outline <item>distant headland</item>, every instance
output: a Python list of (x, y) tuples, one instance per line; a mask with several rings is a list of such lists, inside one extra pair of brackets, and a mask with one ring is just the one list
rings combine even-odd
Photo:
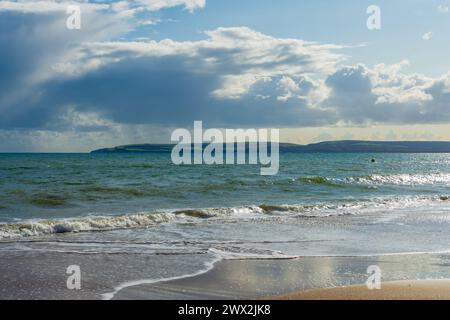
[[(450, 142), (444, 141), (374, 141), (352, 140), (342, 140), (340, 141), (327, 141), (304, 145), (285, 143), (280, 143), (279, 148), (280, 152), (306, 153), (450, 153)], [(170, 153), (175, 145), (171, 144), (134, 144), (98, 149), (90, 152), (94, 154), (103, 153)]]

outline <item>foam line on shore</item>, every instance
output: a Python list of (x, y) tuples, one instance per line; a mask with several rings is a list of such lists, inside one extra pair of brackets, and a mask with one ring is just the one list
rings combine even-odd
[(145, 279), (126, 282), (119, 285), (115, 287), (113, 291), (101, 294), (101, 300), (112, 300), (121, 290), (132, 287), (147, 284), (152, 284), (161, 282), (165, 282), (193, 277), (198, 276), (207, 272), (213, 269), (216, 263), (222, 260), (222, 259), (219, 255), (215, 255), (214, 260), (210, 261), (204, 263), (205, 269), (200, 270), (194, 273), (185, 275), (156, 279)]

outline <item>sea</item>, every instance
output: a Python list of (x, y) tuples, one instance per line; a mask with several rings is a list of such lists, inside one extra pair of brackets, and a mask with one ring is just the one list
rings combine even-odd
[[(0, 154), (0, 251), (24, 251), (99, 254), (138, 254), (171, 256), (169, 277), (179, 277), (200, 272), (219, 259), (282, 259), (310, 256), (369, 256), (450, 252), (450, 154), (334, 153), (281, 153), (279, 173), (273, 176), (261, 176), (259, 165), (173, 165), (169, 153), (85, 154)], [(147, 279), (159, 279), (162, 275), (149, 273)]]

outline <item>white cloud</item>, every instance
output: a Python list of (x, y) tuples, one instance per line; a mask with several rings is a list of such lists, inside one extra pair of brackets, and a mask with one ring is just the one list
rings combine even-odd
[(280, 88), (284, 91), (284, 94), (277, 97), (278, 101), (285, 101), (291, 98), (297, 93), (301, 90), (300, 89), (299, 84), (294, 81), (291, 77), (287, 76), (283, 76), (277, 83)]
[(329, 77), (326, 83), (332, 90), (330, 97), (323, 104), (333, 107), (344, 124), (378, 124), (382, 123), (401, 124), (413, 124), (436, 123), (450, 120), (450, 111), (448, 107), (450, 103), (450, 94), (449, 90), (450, 74), (446, 74), (441, 77), (433, 78), (418, 74), (402, 72), (402, 68), (408, 64), (404, 61), (394, 65), (386, 65), (382, 64), (369, 68), (363, 65), (351, 66), (338, 71)]
[[(346, 56), (340, 51), (344, 46), (273, 37), (246, 27), (219, 28), (205, 32), (204, 39), (195, 41), (160, 40), (113, 41), (135, 26), (127, 19), (117, 19), (117, 13), (136, 9), (137, 2), (98, 3), (86, 17), (85, 28), (74, 34), (64, 28), (65, 11), (56, 10), (41, 12), (42, 7), (31, 4), (25, 9), (22, 4), (6, 5), (3, 0), (0, 7), (0, 47), (0, 69), (9, 71), (0, 75), (0, 106), (2, 113), (0, 128), (14, 130), (14, 137), (18, 137), (17, 128), (24, 129), (31, 138), (31, 131), (40, 132), (40, 138), (60, 144), (70, 137), (82, 139), (83, 131), (90, 146), (95, 147), (95, 139), (105, 144), (129, 143), (141, 136), (131, 128), (142, 125), (167, 127), (180, 124), (192, 123), (191, 119), (203, 119), (215, 126), (264, 126), (271, 125), (283, 127), (391, 123), (431, 123), (450, 120), (450, 73), (434, 78), (406, 71), (409, 64), (406, 60), (396, 64), (368, 66), (362, 64), (343, 66)], [(185, 5), (187, 10), (200, 7), (204, 2), (163, 1), (152, 3), (156, 6)], [(46, 1), (49, 9), (61, 5), (51, 1)], [(116, 142), (105, 139), (103, 135), (115, 136)], [(11, 10), (22, 11), (21, 15), (11, 14)], [(20, 30), (33, 30), (25, 34)]]
[[(120, 42), (102, 42), (90, 43), (80, 47), (73, 60), (65, 61), (63, 67), (58, 69), (62, 72), (76, 70), (80, 72), (86, 72), (109, 63), (131, 58), (182, 56), (185, 61), (185, 67), (190, 69), (194, 72), (214, 72), (221, 78), (222, 85), (210, 93), (219, 98), (238, 99), (249, 92), (254, 85), (274, 78), (290, 76), (295, 77), (312, 75), (316, 76), (325, 75), (336, 70), (336, 66), (346, 57), (334, 51), (343, 47), (336, 45), (321, 45), (296, 39), (284, 39), (271, 37), (245, 27), (235, 27), (233, 28), (220, 28), (206, 32), (207, 40), (178, 42), (168, 39), (160, 41)], [(287, 80), (282, 80), (281, 84)]]
[(145, 7), (151, 11), (157, 11), (166, 8), (174, 7), (178, 6), (182, 6), (188, 11), (192, 12), (198, 9), (204, 8), (206, 4), (206, 0), (135, 0), (135, 2)]
[(159, 19), (147, 19), (141, 20), (137, 18), (137, 14), (146, 11), (155, 12), (164, 9), (180, 6), (192, 13), (198, 9), (204, 8), (206, 4), (206, 0), (133, 0), (129, 1), (119, 0), (104, 1), (74, 0), (26, 0), (8, 1), (0, 0), (0, 11), (4, 11), (28, 13), (36, 13), (65, 12), (68, 5), (76, 4), (80, 6), (83, 15), (87, 12), (100, 11), (104, 13), (110, 13), (114, 18), (127, 19), (128, 23), (136, 25), (148, 25), (150, 21), (154, 24), (160, 21)]
[(217, 98), (234, 99), (240, 99), (244, 95), (248, 93), (251, 87), (259, 81), (266, 81), (271, 80), (267, 77), (258, 77), (257, 75), (249, 74), (242, 74), (238, 75), (226, 75), (222, 76), (222, 86), (211, 93)]
[(116, 127), (117, 125), (111, 121), (103, 118), (97, 113), (93, 112), (83, 112), (77, 111), (75, 107), (69, 107), (58, 119), (61, 125), (65, 126), (65, 131), (75, 130), (90, 131), (102, 131), (105, 129), (110, 129)]
[(449, 6), (445, 5), (438, 5), (437, 10), (440, 13), (448, 13), (449, 11)]
[(76, 3), (81, 7), (83, 11), (105, 10), (110, 8), (110, 6), (106, 4), (96, 3), (69, 1), (43, 0), (41, 1), (20, 0), (16, 1), (0, 1), (0, 11), (5, 11), (29, 13), (38, 13), (61, 12), (65, 12), (68, 5)]
[(432, 32), (428, 32), (424, 34), (423, 33), (422, 39), (427, 41), (431, 39), (433, 35), (433, 34)]
[(433, 79), (424, 76), (419, 74), (407, 74), (402, 72), (402, 70), (405, 66), (409, 66), (410, 62), (405, 60), (397, 64), (390, 65), (380, 64), (376, 65), (372, 70), (367, 70), (372, 84), (372, 93), (377, 96), (376, 103), (422, 103), (426, 101), (432, 100), (432, 96), (425, 91), (433, 84)]

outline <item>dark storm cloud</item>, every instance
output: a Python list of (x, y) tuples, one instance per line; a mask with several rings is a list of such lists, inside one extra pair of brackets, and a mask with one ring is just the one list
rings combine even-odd
[(143, 124), (169, 126), (189, 125), (195, 120), (203, 120), (210, 126), (234, 127), (263, 126), (291, 127), (332, 125), (338, 123), (357, 124), (380, 123), (430, 123), (450, 120), (449, 103), (449, 75), (433, 79), (418, 75), (402, 74), (401, 69), (402, 64), (391, 66), (380, 65), (370, 68), (363, 65), (341, 67), (343, 56), (335, 52), (342, 47), (334, 45), (322, 45), (295, 39), (281, 39), (268, 36), (245, 27), (215, 29), (207, 32), (204, 40), (179, 42), (168, 39), (157, 42), (107, 41), (126, 31), (130, 23), (116, 24), (113, 13), (92, 7), (87, 17), (91, 23), (79, 33), (73, 33), (65, 28), (65, 12), (0, 11), (0, 84), (2, 89), (0, 93), (0, 129), (41, 129), (58, 131), (73, 130), (77, 131), (104, 130), (115, 124), (132, 125)]
[(82, 112), (94, 112), (117, 123), (130, 124), (165, 124), (172, 126), (191, 124), (195, 120), (202, 120), (216, 126), (224, 125), (233, 126), (265, 125), (282, 124), (288, 126), (303, 124), (322, 124), (330, 121), (328, 112), (308, 108), (299, 99), (281, 103), (273, 95), (268, 98), (258, 98), (257, 92), (273, 94), (277, 91), (276, 80), (265, 83), (262, 90), (256, 86), (247, 94), (238, 99), (222, 99), (214, 97), (211, 93), (221, 85), (220, 75), (205, 72), (197, 73), (183, 70), (184, 61), (177, 57), (162, 57), (160, 58), (138, 58), (108, 65), (78, 78), (53, 80), (44, 84), (45, 91), (36, 102), (28, 102), (35, 117), (31, 117), (34, 121), (28, 122), (30, 116), (29, 109), (25, 113), (16, 112), (12, 120), (10, 116), (7, 122), (35, 125), (42, 125), (44, 118), (45, 126), (60, 130), (65, 128), (56, 128), (58, 117), (65, 112), (67, 106), (76, 106), (76, 110)]

